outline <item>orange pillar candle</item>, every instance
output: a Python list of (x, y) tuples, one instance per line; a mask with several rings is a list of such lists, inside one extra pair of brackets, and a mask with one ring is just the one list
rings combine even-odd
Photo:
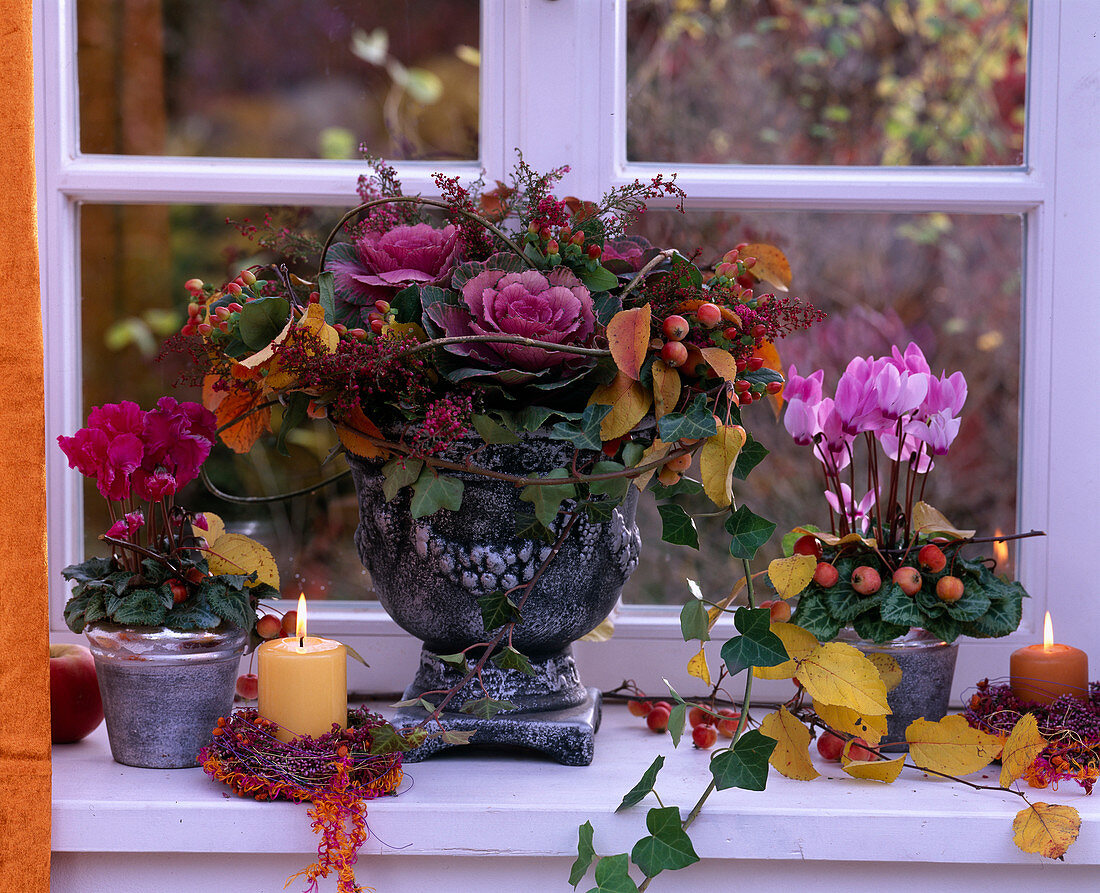
[(1045, 704), (1049, 704), (1061, 695), (1069, 694), (1082, 699), (1088, 698), (1088, 655), (1079, 649), (1064, 644), (1054, 643), (1050, 615), (1047, 611), (1044, 628), (1044, 644), (1031, 645), (1017, 650), (1010, 656), (1010, 683), (1013, 693), (1022, 700)]
[(296, 636), (273, 640), (261, 644), (258, 649), (258, 711), (261, 716), (280, 725), (277, 736), (283, 742), (300, 735), (320, 736), (331, 731), (333, 723), (346, 729), (347, 716), (346, 646), (334, 641), (306, 635), (306, 612), (304, 596), (299, 599)]

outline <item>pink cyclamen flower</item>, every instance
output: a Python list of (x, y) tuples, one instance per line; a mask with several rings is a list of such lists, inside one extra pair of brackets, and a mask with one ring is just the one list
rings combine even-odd
[[(902, 372), (893, 364), (886, 364), (878, 371), (873, 384), (877, 405), (885, 420), (895, 421), (903, 416), (916, 410), (924, 400), (928, 390), (929, 374)], [(884, 422), (884, 429), (888, 423)]]
[(845, 433), (842, 419), (835, 407), (835, 402), (832, 398), (824, 397), (817, 407), (818, 430), (822, 436), (816, 439), (815, 453), (828, 471), (834, 473), (847, 467), (851, 461), (851, 448), (852, 436)]
[(146, 501), (155, 501), (177, 493), (181, 486), (177, 478), (165, 469), (161, 468), (151, 472), (141, 469), (136, 470), (132, 476), (134, 490), (138, 497)]
[(823, 396), (824, 369), (818, 369), (809, 376), (805, 377), (799, 375), (796, 366), (790, 365), (787, 375), (787, 379), (784, 385), (784, 397), (788, 400), (801, 400), (811, 405), (815, 405), (820, 402)]
[(924, 442), (933, 456), (938, 456), (946, 455), (951, 445), (959, 432), (961, 421), (958, 417), (952, 416), (949, 409), (931, 416), (924, 422), (914, 424), (910, 430), (911, 435)]
[[(881, 422), (882, 413), (879, 407), (873, 379), (869, 375), (865, 376), (860, 372), (844, 372), (838, 382), (834, 404), (845, 433), (852, 435), (877, 428)], [(852, 369), (851, 363), (848, 370)]]
[(788, 399), (786, 403), (786, 407), (784, 415), (784, 426), (797, 445), (804, 446), (812, 445), (814, 436), (820, 431), (817, 422), (817, 414), (815, 406), (801, 399)]
[(140, 434), (143, 428), (144, 414), (139, 405), (132, 401), (122, 401), (116, 404), (105, 404), (92, 409), (88, 417), (88, 427), (102, 430), (111, 438), (123, 434)]
[(139, 510), (134, 512), (127, 513), (124, 517), (116, 521), (108, 530), (106, 535), (118, 539), (132, 540), (137, 531), (144, 525), (145, 521), (143, 513)]
[(376, 300), (389, 300), (398, 291), (412, 284), (438, 284), (448, 275), (454, 266), (459, 240), (459, 230), (452, 224), (438, 230), (423, 222), (414, 225), (397, 226), (385, 232), (368, 231), (352, 242), (352, 250), (328, 264), (328, 268), (335, 274), (337, 286), (346, 302), (362, 306), (372, 305)]
[(87, 477), (98, 477), (107, 465), (107, 457), (109, 446), (109, 439), (107, 433), (101, 429), (87, 427), (78, 430), (72, 437), (58, 436), (57, 441), (68, 460), (69, 467), (76, 469)]
[(926, 450), (921, 449), (921, 441), (918, 432), (927, 427), (919, 422), (908, 422), (903, 425), (902, 435), (899, 439), (895, 426), (888, 430), (881, 430), (876, 433), (876, 437), (884, 452), (891, 460), (902, 463), (911, 463), (915, 472), (925, 474), (935, 466), (930, 453)]
[(943, 412), (947, 412), (951, 415), (958, 415), (967, 397), (967, 383), (965, 377), (960, 370), (948, 377), (942, 374), (938, 379), (930, 376), (927, 396), (921, 406), (921, 415), (930, 416)]
[(864, 495), (858, 504), (853, 505), (853, 492), (848, 484), (840, 483), (841, 492), (844, 502), (843, 510), (840, 501), (832, 490), (826, 490), (824, 496), (835, 513), (845, 516), (853, 529), (865, 534), (870, 525), (870, 512), (877, 499), (875, 492), (871, 490)]
[(930, 374), (931, 369), (920, 347), (914, 342), (910, 342), (903, 354), (895, 344), (891, 346), (892, 356), (883, 359), (890, 363), (903, 372)]
[(208, 456), (213, 444), (216, 428), (216, 419), (213, 414), (198, 404), (190, 402), (180, 403), (170, 397), (161, 397), (156, 408), (146, 413), (143, 435), (147, 448), (142, 467), (148, 473), (164, 468), (174, 480), (175, 492), (198, 476), (198, 469)]

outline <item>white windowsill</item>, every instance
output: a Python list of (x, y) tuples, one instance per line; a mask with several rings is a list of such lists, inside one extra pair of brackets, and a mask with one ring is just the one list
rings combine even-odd
[[(645, 811), (654, 799), (616, 816), (614, 809), (659, 752), (668, 759), (656, 785), (665, 805), (678, 805), (685, 814), (708, 782), (707, 754), (684, 742), (674, 751), (667, 736), (653, 735), (618, 705), (606, 708), (592, 767), (572, 768), (517, 754), (456, 754), (409, 766), (401, 795), (368, 803), (368, 822), (374, 837), (363, 846), (359, 880), (384, 890), (429, 890), (435, 876), (452, 891), (464, 890), (463, 871), (472, 871), (469, 889), (482, 889), (487, 878), (522, 878), (527, 891), (568, 890), (569, 865), (576, 854), (578, 825), (591, 819), (598, 853), (627, 852), (644, 833)], [(684, 889), (680, 884), (752, 862), (758, 877), (782, 887), (811, 871), (841, 883), (842, 875), (888, 880), (900, 861), (907, 871), (957, 879), (974, 872), (1005, 890), (1033, 875), (1059, 884), (1059, 889), (1092, 889), (1100, 859), (1100, 803), (1071, 782), (1057, 791), (1028, 791), (1031, 801), (1072, 804), (1083, 814), (1082, 830), (1063, 865), (1024, 854), (1012, 843), (1012, 818), (1024, 804), (1014, 796), (977, 791), (908, 771), (892, 786), (849, 779), (834, 765), (818, 765), (824, 776), (810, 783), (790, 781), (771, 771), (766, 792), (728, 790), (714, 794), (690, 833), (703, 863), (659, 879), (658, 891)], [(126, 890), (191, 890), (210, 871), (225, 890), (279, 890), (288, 875), (310, 863), (317, 847), (303, 805), (242, 800), (196, 770), (140, 770), (113, 763), (103, 727), (82, 743), (53, 749), (53, 888), (60, 893), (101, 889)], [(974, 780), (995, 784), (998, 767), (989, 767)]]

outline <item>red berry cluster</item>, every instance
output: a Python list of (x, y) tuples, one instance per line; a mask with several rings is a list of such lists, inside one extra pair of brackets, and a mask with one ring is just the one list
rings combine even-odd
[[(708, 749), (716, 743), (719, 735), (732, 739), (736, 733), (741, 715), (738, 711), (727, 708), (716, 709), (693, 704), (688, 713), (688, 721), (692, 728), (692, 737), (696, 748)], [(672, 708), (670, 703), (664, 700), (653, 702), (641, 698), (628, 702), (628, 710), (632, 715), (644, 718), (649, 729), (657, 734), (667, 730)]]

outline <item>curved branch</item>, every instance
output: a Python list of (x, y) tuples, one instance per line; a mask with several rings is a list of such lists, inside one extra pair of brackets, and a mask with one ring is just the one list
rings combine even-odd
[(530, 267), (534, 266), (531, 261), (515, 243), (497, 227), (481, 216), (460, 208), (455, 208), (441, 200), (416, 196), (385, 196), (361, 204), (345, 213), (333, 228), (323, 246), (319, 264), (319, 273), (323, 271), (328, 252), (339, 231), (354, 217), (371, 208), (387, 204), (407, 203), (420, 204), (440, 208), (454, 214), (458, 214), (482, 226), (503, 242)]
[(221, 490), (211, 481), (205, 469), (200, 469), (200, 477), (208, 492), (228, 502), (236, 504), (264, 504), (282, 501), (309, 494), (329, 485), (350, 474), (350, 469), (344, 471), (323, 480), (313, 485), (293, 491), (269, 496), (260, 496), (250, 497), (231, 494)]
[(490, 343), (508, 343), (552, 350), (557, 352), (606, 357), (612, 355), (610, 349), (590, 348), (537, 340), (517, 335), (476, 335), (454, 336), (430, 340), (419, 344), (411, 348), (392, 354), (394, 359), (425, 350), (452, 344), (485, 342)]

